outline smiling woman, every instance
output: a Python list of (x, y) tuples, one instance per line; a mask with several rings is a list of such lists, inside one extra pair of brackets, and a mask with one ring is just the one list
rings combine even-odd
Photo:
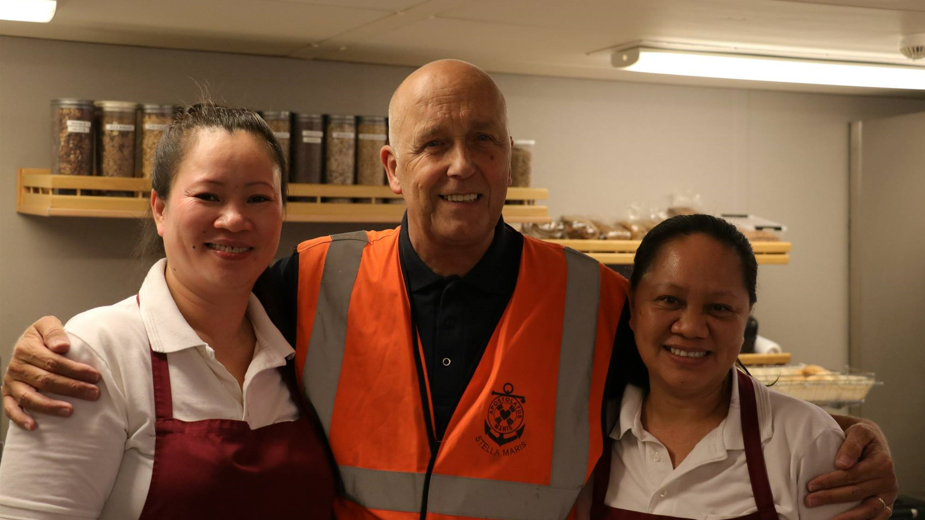
[(330, 518), (334, 494), (333, 477), (323, 435), (316, 427), (314, 411), (302, 401), (289, 363), (294, 353), (251, 291), (278, 248), (285, 197), (285, 162), (279, 144), (266, 124), (253, 112), (204, 104), (191, 107), (172, 124), (157, 148), (152, 178), (152, 228), (162, 240), (166, 257), (154, 263), (137, 295), (111, 306), (94, 309), (74, 317), (65, 327), (74, 359), (95, 367), (102, 376), (98, 403), (61, 397), (73, 404), (74, 418), (50, 417), (34, 432), (11, 428), (0, 474), (0, 518), (190, 518), (217, 517)]
[(729, 223), (706, 214), (670, 218), (650, 231), (637, 249), (630, 290), (631, 326), (638, 345), (625, 369), (630, 382), (623, 393), (619, 419), (609, 435), (609, 446), (594, 475), (591, 519), (646, 520), (680, 518), (755, 520), (772, 518), (824, 520), (850, 508), (852, 503), (809, 509), (803, 505), (808, 481), (834, 469), (835, 455), (845, 436), (834, 420), (819, 408), (768, 389), (733, 367), (743, 342), (747, 318), (756, 300), (757, 264), (748, 240)]

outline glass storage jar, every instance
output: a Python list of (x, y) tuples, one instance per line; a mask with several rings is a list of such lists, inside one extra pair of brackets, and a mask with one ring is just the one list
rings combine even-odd
[(512, 187), (529, 187), (531, 184), (533, 147), (535, 146), (535, 140), (515, 140), (513, 144), (511, 165)]
[(286, 111), (267, 111), (262, 113), (262, 116), (272, 131), (279, 142), (288, 168), (290, 164), (290, 151), (291, 129), (290, 112)]
[[(356, 123), (355, 117), (351, 115), (332, 115), (328, 116), (325, 133), (326, 150), (325, 165), (325, 184), (350, 185), (355, 184)], [(328, 202), (338, 202), (342, 203), (351, 202), (351, 198), (329, 198)]]
[(385, 172), (381, 161), (380, 152), (387, 141), (386, 117), (372, 116), (360, 116), (357, 125), (357, 164), (356, 168), (357, 184), (362, 185), (383, 185), (385, 181)]
[(175, 109), (174, 105), (145, 104), (142, 108), (142, 150), (141, 165), (142, 177), (151, 178), (153, 170), (153, 164), (156, 151), (159, 141), (166, 132), (173, 120)]
[(290, 183), (321, 183), (322, 179), (323, 139), (323, 120), (320, 114), (294, 114), (291, 164), (290, 173)]
[(93, 174), (93, 135), (94, 105), (92, 100), (66, 99), (56, 99), (51, 102), (52, 114), (52, 174), (89, 176)]
[(95, 105), (97, 114), (97, 174), (106, 177), (135, 177), (136, 112), (138, 107), (137, 103), (114, 101), (97, 101)]

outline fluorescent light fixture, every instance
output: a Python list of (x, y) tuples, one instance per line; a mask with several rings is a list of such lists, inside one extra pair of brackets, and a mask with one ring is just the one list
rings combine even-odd
[(0, 0), (0, 20), (27, 22), (47, 23), (51, 21), (54, 16), (56, 9), (56, 0)]
[(612, 66), (628, 71), (727, 79), (876, 88), (925, 90), (925, 67), (881, 64), (843, 61), (833, 61), (753, 55), (661, 49), (650, 47), (639, 46), (621, 50), (614, 50), (611, 57)]

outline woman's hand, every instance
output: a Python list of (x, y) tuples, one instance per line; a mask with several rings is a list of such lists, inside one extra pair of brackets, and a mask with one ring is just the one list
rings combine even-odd
[(897, 481), (892, 460), (885, 436), (877, 425), (867, 420), (841, 416), (833, 416), (846, 433), (846, 439), (836, 455), (836, 465), (838, 470), (818, 477), (809, 482), (805, 503), (807, 507), (815, 507), (827, 504), (862, 501), (858, 506), (834, 518), (833, 520), (887, 520), (892, 514), (892, 508), (898, 492)]
[(48, 316), (39, 320), (27, 329), (17, 342), (3, 379), (2, 392), (5, 413), (14, 423), (30, 431), (36, 428), (36, 422), (25, 410), (66, 417), (74, 411), (71, 404), (44, 396), (41, 392), (48, 392), (91, 401), (98, 399), (100, 390), (94, 385), (100, 380), (100, 374), (93, 367), (69, 360), (64, 356), (71, 346), (58, 318)]

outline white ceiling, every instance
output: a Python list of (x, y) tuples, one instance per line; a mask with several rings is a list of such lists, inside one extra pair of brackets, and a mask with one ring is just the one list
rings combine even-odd
[[(638, 40), (730, 45), (759, 49), (785, 48), (816, 54), (863, 56), (872, 60), (905, 60), (897, 51), (902, 34), (925, 33), (925, 0), (156, 0), (58, 0), (58, 13), (50, 24), (0, 22), (0, 35), (144, 46), (230, 52), (312, 59), (417, 66), (438, 58), (452, 57), (471, 61), (490, 71), (567, 77), (677, 83), (676, 78), (613, 70), (606, 48)], [(871, 93), (857, 89), (782, 87), (802, 90)], [(684, 79), (684, 83), (744, 86), (726, 81)]]

